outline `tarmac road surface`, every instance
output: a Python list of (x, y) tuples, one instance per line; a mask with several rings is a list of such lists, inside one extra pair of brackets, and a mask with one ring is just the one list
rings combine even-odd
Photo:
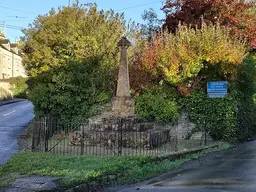
[(20, 132), (30, 123), (34, 116), (33, 106), (32, 103), (26, 100), (8, 104), (0, 105), (0, 166), (7, 162), (9, 158), (10, 158), (19, 151), (18, 141), (17, 138)]
[(222, 152), (212, 153), (198, 160), (186, 163), (179, 169), (170, 172), (144, 182), (135, 185), (111, 187), (110, 188), (102, 189), (101, 192), (150, 192), (197, 192), (256, 192), (256, 141), (251, 141)]

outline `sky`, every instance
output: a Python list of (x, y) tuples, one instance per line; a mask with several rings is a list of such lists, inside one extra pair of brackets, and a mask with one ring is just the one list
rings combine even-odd
[[(27, 28), (28, 24), (33, 22), (36, 17), (40, 14), (41, 15), (48, 13), (51, 8), (57, 8), (60, 6), (68, 6), (69, 1), (72, 3), (73, 0), (4, 0), (0, 0), (0, 29), (4, 31), (6, 38), (10, 39), (13, 44), (22, 35), (21, 28)], [(99, 8), (105, 10), (112, 9), (120, 13), (124, 12), (126, 20), (132, 19), (138, 23), (143, 23), (141, 16), (145, 10), (149, 10), (151, 7), (155, 10), (159, 17), (159, 18), (163, 18), (164, 16), (161, 10), (162, 5), (164, 0), (123, 0), (79, 0), (80, 3), (94, 3), (96, 2)]]

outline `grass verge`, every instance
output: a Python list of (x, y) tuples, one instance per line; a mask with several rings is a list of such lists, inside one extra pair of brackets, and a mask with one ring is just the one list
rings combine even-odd
[[(207, 153), (221, 150), (229, 148), (229, 144), (222, 144), (217, 148), (212, 148), (193, 154), (187, 156), (183, 159), (173, 161), (151, 157), (88, 157), (84, 156), (78, 157), (71, 157), (57, 156), (49, 154), (26, 152), (22, 152), (16, 155), (7, 162), (4, 166), (0, 167), (0, 178), (9, 175), (33, 175), (50, 176), (61, 177), (61, 187), (66, 188), (94, 180), (99, 179), (104, 176), (118, 173), (122, 173), (122, 175), (117, 182), (122, 183), (132, 183), (147, 179), (155, 175), (177, 168), (185, 162), (199, 158)], [(4, 184), (6, 185), (8, 179)]]
[(18, 143), (19, 145), (20, 151), (26, 151), (31, 150), (32, 140), (32, 123), (30, 123), (19, 135), (18, 139)]

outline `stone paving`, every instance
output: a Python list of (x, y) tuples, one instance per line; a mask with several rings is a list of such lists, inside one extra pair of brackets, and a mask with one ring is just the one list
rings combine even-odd
[(50, 191), (58, 191), (58, 185), (60, 178), (48, 177), (34, 176), (29, 177), (19, 178), (17, 179), (9, 185), (8, 189), (4, 190), (7, 192), (31, 192)]

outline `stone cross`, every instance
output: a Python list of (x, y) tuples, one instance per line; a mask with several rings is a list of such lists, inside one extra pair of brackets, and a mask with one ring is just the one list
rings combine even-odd
[(119, 41), (117, 45), (120, 47), (121, 47), (121, 52), (119, 68), (118, 79), (116, 96), (119, 97), (130, 97), (130, 87), (129, 76), (128, 65), (127, 50), (130, 45), (131, 47), (131, 44), (127, 39), (126, 37), (122, 37), (120, 41)]
[(118, 44), (117, 44), (121, 49), (120, 61), (119, 68), (118, 78), (116, 95), (113, 99), (112, 111), (113, 111), (115, 115), (125, 117), (130, 116), (134, 116), (135, 114), (134, 105), (134, 101), (131, 97), (130, 90), (129, 73), (128, 66), (128, 61), (127, 50), (130, 45), (131, 47), (131, 44), (127, 39), (126, 37), (122, 37)]

